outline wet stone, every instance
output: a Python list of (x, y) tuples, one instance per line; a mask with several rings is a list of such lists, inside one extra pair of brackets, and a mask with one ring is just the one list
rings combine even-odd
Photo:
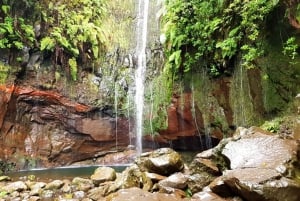
[(45, 188), (47, 190), (53, 190), (60, 189), (64, 184), (64, 182), (60, 180), (55, 180), (51, 182), (46, 185)]
[(91, 179), (95, 185), (99, 185), (101, 183), (108, 181), (112, 181), (116, 179), (116, 173), (114, 169), (109, 167), (100, 167), (95, 170), (93, 175), (91, 175)]

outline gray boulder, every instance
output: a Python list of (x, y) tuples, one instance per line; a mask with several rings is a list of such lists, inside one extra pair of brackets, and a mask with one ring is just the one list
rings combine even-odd
[(300, 185), (299, 178), (296, 176), (299, 169), (299, 156), (297, 156), (299, 145), (296, 140), (283, 139), (278, 136), (255, 127), (249, 128), (251, 129), (239, 128), (233, 138), (228, 139), (224, 142), (219, 143), (223, 146), (218, 146), (213, 154), (219, 154), (219, 157), (223, 157), (229, 166), (227, 171), (223, 171), (223, 176), (217, 179), (219, 182), (213, 182), (210, 186), (213, 192), (218, 193), (224, 192), (224, 189), (228, 188), (233, 192), (246, 200), (257, 201), (295, 201), (300, 200)]
[(95, 170), (93, 175), (91, 175), (91, 179), (95, 185), (99, 185), (100, 183), (108, 181), (112, 181), (116, 179), (116, 173), (114, 169), (109, 167), (100, 167)]
[(139, 166), (142, 171), (146, 171), (148, 172), (155, 173), (163, 175), (168, 176), (176, 172), (180, 172), (184, 169), (184, 164), (180, 154), (169, 148), (162, 148), (156, 150), (152, 152), (145, 153), (140, 157), (136, 160), (136, 164)]

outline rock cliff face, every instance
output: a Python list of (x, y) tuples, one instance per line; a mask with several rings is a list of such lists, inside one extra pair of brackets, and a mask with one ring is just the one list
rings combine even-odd
[(116, 144), (123, 150), (129, 143), (129, 139), (128, 120), (120, 117), (117, 124), (115, 119), (96, 110), (89, 106), (74, 102), (54, 91), (44, 91), (11, 85), (13, 86), (1, 86), (0, 93), (1, 114), (0, 112), (1, 142), (2, 148), (0, 152), (1, 158), (16, 162), (21, 168), (25, 168), (29, 161), (24, 161), (23, 156), (36, 159), (40, 162), (42, 166), (53, 166), (69, 164), (78, 161), (95, 157), (101, 152), (108, 152), (116, 149)]
[[(101, 77), (85, 71), (81, 72), (81, 78), (73, 87), (72, 92), (68, 92), (67, 86), (63, 78), (53, 81), (53, 74), (44, 66), (38, 71), (46, 71), (41, 74), (31, 71), (26, 72), (26, 77), (21, 80), (14, 81), (0, 86), (0, 143), (1, 147), (0, 158), (17, 164), (17, 168), (23, 168), (43, 166), (45, 167), (60, 166), (91, 159), (97, 162), (99, 157), (112, 152), (123, 151), (135, 141), (133, 133), (134, 124), (133, 119), (133, 114), (129, 114), (129, 118), (124, 116), (124, 112), (118, 115), (113, 107), (114, 101), (112, 90), (113, 80), (109, 75)], [(226, 134), (230, 136), (236, 126), (241, 124), (236, 119), (247, 117), (258, 120), (262, 117), (265, 112), (263, 98), (263, 91), (260, 80), (261, 73), (259, 69), (253, 69), (243, 73), (244, 78), (243, 85), (246, 89), (237, 89), (248, 95), (242, 99), (237, 92), (233, 93), (237, 84), (241, 82), (241, 76), (223, 77), (211, 80), (203, 76), (199, 77), (198, 83), (190, 81), (189, 85), (194, 85), (181, 93), (175, 93), (167, 110), (168, 127), (153, 136), (149, 135), (144, 136), (143, 143), (145, 148), (171, 147), (176, 150), (192, 150), (199, 151), (210, 148), (218, 143)], [(117, 99), (119, 110), (123, 110), (126, 97), (129, 93), (127, 88), (129, 81), (117, 82), (120, 89)], [(119, 71), (130, 74), (133, 69), (129, 67), (125, 67)], [(240, 116), (241, 110), (250, 107), (250, 112)], [(128, 158), (121, 156), (119, 162), (128, 162)], [(132, 158), (132, 152), (128, 157)], [(118, 162), (114, 158), (113, 163)], [(111, 106), (105, 107), (108, 103)], [(106, 163), (110, 162), (105, 159)]]
[[(70, 98), (64, 91), (63, 85), (58, 83), (52, 88), (45, 90), (33, 75), (33, 79), (29, 77), (21, 83), (1, 85), (0, 90), (0, 120), (1, 144), (0, 157), (13, 162), (17, 164), (17, 168), (25, 168), (39, 166), (58, 166), (70, 164), (84, 160), (97, 158), (113, 151), (123, 151), (136, 140), (132, 134), (134, 123), (131, 118), (126, 118), (121, 115), (117, 116), (112, 109), (102, 108), (93, 104), (91, 89), (82, 84), (77, 84), (76, 98)], [(233, 126), (233, 113), (230, 103), (230, 78), (224, 78), (217, 81), (209, 93), (213, 103), (209, 108), (202, 104), (194, 100), (195, 92), (186, 92), (174, 96), (167, 111), (168, 119), (168, 127), (155, 136), (145, 136), (143, 140), (145, 148), (171, 147), (177, 150), (203, 150), (217, 144), (223, 137), (224, 130), (228, 129), (228, 125)], [(224, 122), (217, 124), (219, 116), (218, 110), (222, 110)], [(50, 76), (43, 78), (46, 83)], [(209, 98), (204, 101), (211, 101)], [(93, 99), (97, 98), (97, 93)], [(209, 133), (210, 136), (204, 135)]]
[[(0, 128), (1, 136), (0, 143), (2, 148), (0, 151), (0, 158), (17, 164), (17, 169), (41, 166), (47, 167), (67, 165), (84, 160), (97, 158), (111, 152), (126, 150), (131, 143), (135, 141), (133, 136), (131, 136), (130, 126), (134, 124), (130, 119), (123, 117), (116, 117), (112, 114), (94, 107), (76, 102), (53, 90), (42, 90), (27, 86), (13, 85), (1, 85), (0, 90)], [(186, 98), (184, 104), (184, 108), (180, 108), (177, 104), (174, 108), (170, 107), (168, 111), (169, 121), (169, 127), (160, 133), (162, 134), (154, 138), (145, 136), (144, 141), (145, 147), (156, 148), (165, 146), (183, 150), (200, 150), (205, 149), (201, 141), (205, 139), (197, 132), (191, 111), (191, 94), (186, 94)], [(199, 123), (203, 132), (203, 123), (200, 118)], [(199, 118), (201, 113), (199, 110)]]

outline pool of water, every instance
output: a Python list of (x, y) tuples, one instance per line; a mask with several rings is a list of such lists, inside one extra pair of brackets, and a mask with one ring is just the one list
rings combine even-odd
[[(14, 181), (19, 180), (26, 180), (33, 175), (34, 175), (36, 181), (48, 181), (58, 179), (62, 180), (65, 179), (71, 179), (75, 177), (89, 178), (94, 172), (96, 168), (100, 167), (102, 166), (65, 166), (67, 167), (62, 167), (46, 169), (39, 169), (23, 170), (15, 172), (11, 172), (6, 174), (8, 176)], [(118, 165), (108, 166), (113, 168), (118, 172), (122, 172), (125, 168), (129, 166), (129, 164), (127, 165)]]

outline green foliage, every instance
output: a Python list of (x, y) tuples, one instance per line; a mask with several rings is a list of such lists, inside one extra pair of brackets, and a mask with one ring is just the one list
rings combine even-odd
[(175, 75), (181, 74), (197, 68), (207, 68), (210, 73), (214, 76), (220, 75), (226, 71), (231, 60), (235, 60), (237, 57), (241, 57), (243, 65), (249, 67), (253, 67), (253, 62), (262, 55), (264, 49), (261, 49), (260, 40), (262, 37), (260, 30), (265, 24), (265, 19), (277, 5), (279, 1), (255, 0), (239, 1), (241, 0), (214, 0), (210, 1), (196, 0), (185, 1), (181, 0), (166, 0), (166, 13), (164, 17), (164, 33), (166, 37), (166, 54), (168, 58), (166, 66), (166, 70)]
[(77, 63), (75, 58), (70, 58), (68, 62), (70, 67), (70, 72), (72, 80), (75, 81), (77, 80)]
[(102, 52), (106, 51), (107, 34), (106, 30), (102, 27), (102, 22), (107, 12), (106, 7), (105, 0), (86, 0), (60, 1), (61, 0), (49, 1), (45, 0), (40, 2), (39, 8), (42, 15), (42, 19), (45, 32), (40, 42), (40, 49), (43, 51), (48, 51), (52, 52), (53, 60), (55, 63), (59, 62), (66, 71), (70, 73), (69, 77), (73, 80), (77, 80), (77, 70), (78, 72), (77, 64), (82, 64), (83, 66), (97, 61), (100, 57)]
[(10, 8), (10, 6), (6, 5), (2, 5), (1, 9), (5, 15), (3, 22), (0, 22), (0, 48), (3, 49), (15, 49), (19, 50), (23, 49), (24, 46), (29, 46), (29, 47), (33, 46), (33, 41), (34, 43), (35, 37), (34, 30), (32, 25), (26, 23), (25, 21), (26, 20), (21, 17), (12, 17), (10, 13), (9, 14)]
[(14, 171), (15, 169), (16, 164), (15, 163), (0, 159), (0, 173), (4, 173), (4, 174), (8, 172)]
[(62, 47), (64, 52), (75, 58), (88, 56), (88, 58), (99, 58), (100, 51), (105, 49), (106, 43), (106, 32), (101, 26), (103, 18), (106, 12), (106, 8), (103, 0), (77, 0), (63, 3), (59, 1), (43, 2), (46, 4), (42, 4), (42, 11), (44, 19), (51, 28), (41, 42), (40, 50), (47, 50), (54, 51), (55, 48)]
[(0, 84), (4, 84), (6, 80), (9, 73), (10, 68), (9, 67), (9, 66), (2, 65), (0, 62)]
[(147, 87), (147, 89), (145, 93), (145, 103), (150, 107), (146, 109), (145, 113), (148, 114), (144, 121), (144, 132), (142, 133), (155, 135), (158, 131), (166, 129), (168, 125), (167, 122), (168, 118), (167, 109), (169, 107), (171, 96), (171, 92), (172, 92), (169, 80), (168, 74), (164, 73), (161, 74), (161, 75), (152, 80), (152, 81), (151, 85)]
[(283, 47), (283, 54), (290, 57), (293, 61), (297, 55), (298, 55), (297, 50), (299, 46), (298, 45), (296, 42), (296, 38), (294, 37), (290, 37), (290, 39), (289, 37)]
[(31, 174), (32, 175), (28, 175), (27, 177), (29, 181), (35, 181), (37, 179), (35, 175)]
[(44, 37), (41, 41), (40, 49), (43, 51), (44, 50), (48, 50), (53, 51), (55, 47), (55, 40), (52, 38), (48, 37)]
[(187, 198), (191, 198), (193, 194), (191, 189), (189, 188), (188, 187), (185, 191), (185, 194)]
[(110, 45), (107, 47), (109, 51), (113, 51), (117, 45), (120, 49), (129, 49), (133, 44), (128, 34), (132, 32), (134, 28), (135, 20), (134, 16), (136, 15), (135, 5), (137, 0), (114, 0), (112, 1), (107, 1), (107, 13), (106, 17), (102, 21), (102, 25), (103, 29), (107, 31), (107, 40)]
[(283, 119), (279, 117), (277, 118), (276, 118), (270, 121), (266, 121), (261, 127), (263, 129), (273, 133), (277, 133), (279, 131), (281, 123), (283, 122)]
[(300, 3), (298, 3), (296, 10), (296, 18), (300, 23)]
[(6, 197), (5, 196), (9, 193), (5, 191), (4, 191), (0, 191), (0, 198)]

